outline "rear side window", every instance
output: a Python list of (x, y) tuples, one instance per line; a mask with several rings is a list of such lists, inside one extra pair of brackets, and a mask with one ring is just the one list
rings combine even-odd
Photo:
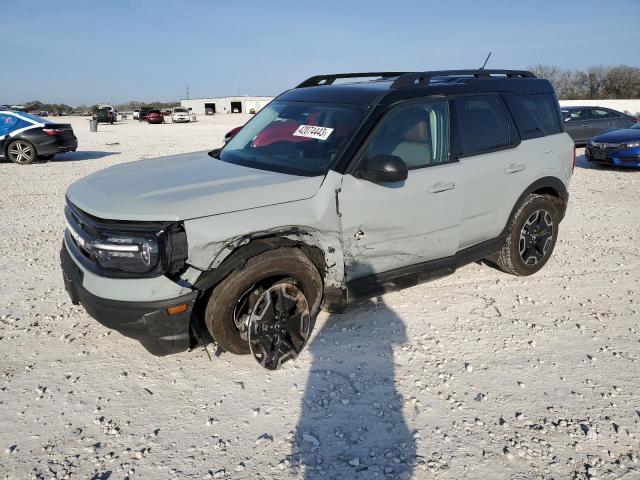
[(519, 95), (518, 97), (529, 112), (543, 128), (546, 135), (558, 134), (562, 132), (560, 121), (557, 111), (557, 104), (552, 94), (532, 94), (530, 95)]
[(477, 95), (479, 96), (460, 97), (456, 99), (456, 112), (460, 129), (461, 155), (466, 156), (488, 152), (505, 148), (511, 145), (510, 125), (500, 101), (496, 96), (490, 95)]
[(507, 93), (504, 97), (516, 123), (518, 129), (523, 140), (559, 133), (562, 131), (561, 125), (554, 97), (549, 94), (531, 94), (515, 95)]
[(607, 119), (611, 117), (610, 112), (606, 110), (600, 109), (592, 109), (590, 110), (591, 118), (594, 119)]

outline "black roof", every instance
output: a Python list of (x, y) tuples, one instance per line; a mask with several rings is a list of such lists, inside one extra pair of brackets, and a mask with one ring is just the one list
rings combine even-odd
[[(309, 78), (295, 88), (285, 92), (277, 98), (282, 100), (326, 103), (365, 104), (391, 103), (398, 100), (431, 95), (440, 95), (460, 93), (509, 92), (518, 94), (531, 93), (546, 93), (553, 92), (553, 88), (547, 80), (537, 78), (531, 72), (512, 70), (452, 70), (448, 71), (402, 72), (375, 72), (320, 75)], [(335, 81), (341, 79), (353, 79), (354, 81), (334, 85)], [(370, 80), (360, 80), (367, 77)]]

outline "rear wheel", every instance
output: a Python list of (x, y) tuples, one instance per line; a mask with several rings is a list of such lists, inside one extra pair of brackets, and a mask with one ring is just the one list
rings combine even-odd
[(37, 153), (35, 147), (29, 142), (19, 139), (21, 140), (16, 140), (10, 143), (7, 148), (7, 156), (14, 163), (23, 165), (32, 163), (37, 157)]
[(544, 266), (552, 254), (557, 238), (560, 216), (555, 203), (550, 196), (533, 194), (528, 196), (512, 218), (503, 247), (498, 253), (491, 258), (501, 270), (512, 275), (525, 276), (535, 273)]
[(267, 368), (277, 369), (282, 362), (295, 357), (305, 345), (320, 307), (323, 291), (322, 279), (317, 269), (308, 257), (296, 248), (278, 248), (249, 259), (243, 268), (235, 271), (213, 289), (205, 311), (205, 323), (215, 342), (227, 351), (236, 354), (247, 354), (251, 352), (250, 337), (254, 343), (253, 353), (257, 360)]

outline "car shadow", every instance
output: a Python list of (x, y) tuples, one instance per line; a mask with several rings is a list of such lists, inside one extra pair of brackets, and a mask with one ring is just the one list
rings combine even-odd
[(106, 157), (112, 155), (116, 155), (122, 152), (91, 151), (80, 151), (69, 152), (62, 154), (57, 155), (50, 161), (59, 162), (68, 162), (90, 160), (94, 160)]
[(380, 297), (361, 304), (358, 308), (341, 315), (332, 314), (307, 348), (313, 359), (292, 444), (291, 469), (304, 478), (319, 478), (367, 479), (374, 477), (411, 478), (416, 451), (415, 439), (403, 416), (404, 397), (396, 390), (395, 368), (393, 349), (407, 340), (404, 322), (388, 307)]

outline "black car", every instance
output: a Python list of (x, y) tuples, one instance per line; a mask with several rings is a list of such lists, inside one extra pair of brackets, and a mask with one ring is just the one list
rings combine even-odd
[(627, 128), (635, 123), (637, 119), (630, 115), (614, 110), (602, 107), (576, 106), (562, 107), (562, 112), (565, 124), (565, 130), (572, 138), (576, 145), (586, 145), (591, 138), (603, 132), (616, 129)]
[(149, 108), (141, 108), (139, 111), (138, 120), (141, 121), (146, 121), (148, 115), (151, 109)]
[(107, 108), (97, 109), (97, 111), (92, 118), (96, 119), (100, 123), (107, 123), (112, 124), (116, 121), (113, 111)]
[(0, 158), (9, 160), (18, 164), (29, 164), (39, 158), (46, 160), (51, 159), (55, 154), (76, 150), (78, 145), (77, 139), (70, 124), (55, 123), (27, 113), (11, 111), (0, 111)]

